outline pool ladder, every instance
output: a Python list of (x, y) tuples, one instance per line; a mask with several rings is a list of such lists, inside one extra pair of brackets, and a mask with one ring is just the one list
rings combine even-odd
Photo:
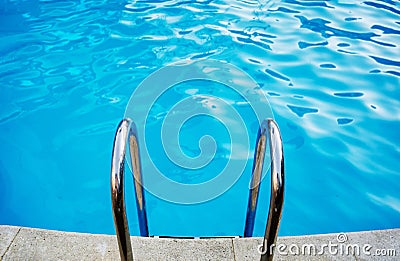
[[(271, 162), (271, 193), (269, 210), (262, 248), (261, 261), (272, 260), (273, 256), (272, 248), (276, 241), (281, 218), (284, 199), (284, 160), (282, 140), (278, 126), (274, 120), (270, 119), (266, 119), (262, 123), (259, 129), (256, 144), (248, 203), (244, 233), (244, 237), (251, 237), (253, 233), (255, 217), (264, 162), (267, 139), (269, 139), (269, 143)], [(118, 126), (115, 136), (112, 157), (111, 184), (112, 204), (115, 227), (118, 241), (121, 260), (133, 261), (133, 255), (126, 212), (124, 196), (124, 172), (126, 148), (128, 140), (131, 161), (133, 170), (135, 194), (138, 215), (140, 236), (149, 237), (144, 193), (137, 132), (135, 124), (131, 119), (123, 119)]]

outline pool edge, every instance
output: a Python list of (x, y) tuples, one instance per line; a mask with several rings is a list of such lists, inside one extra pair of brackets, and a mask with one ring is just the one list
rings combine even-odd
[[(15, 226), (0, 225), (0, 260), (22, 260), (28, 257), (33, 260), (119, 260), (119, 254), (116, 236), (57, 231)], [(314, 235), (278, 237), (277, 246), (284, 246), (280, 251), (275, 250), (275, 260), (300, 260), (305, 258), (309, 260), (396, 260), (400, 254), (400, 228), (395, 229)], [(259, 260), (258, 246), (262, 243), (262, 238), (218, 238), (196, 239), (152, 238), (147, 238), (132, 236), (132, 246), (136, 260)], [(375, 255), (376, 250), (386, 250), (386, 257)], [(360, 253), (346, 253), (347, 248), (352, 249), (360, 248)], [(387, 256), (389, 252), (393, 248), (395, 256)], [(370, 248), (366, 253), (364, 247)], [(312, 252), (313, 245), (316, 251)], [(342, 254), (340, 248), (344, 249)]]

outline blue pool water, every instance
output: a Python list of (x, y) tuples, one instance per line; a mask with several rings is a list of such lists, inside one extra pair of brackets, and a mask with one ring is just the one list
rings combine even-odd
[[(286, 166), (286, 199), (279, 235), (294, 235), (390, 228), (400, 227), (400, 67), (400, 2), (391, 0), (273, 1), (102, 1), (19, 1), (1, 0), (0, 5), (0, 134), (0, 223), (70, 231), (114, 234), (109, 187), (112, 143), (116, 126), (123, 116), (132, 92), (147, 76), (166, 65), (183, 60), (213, 59), (231, 63), (249, 74), (257, 82), (268, 99), (283, 136)], [(176, 86), (161, 96), (150, 112), (148, 134), (157, 137), (150, 142), (153, 162), (171, 179), (183, 183), (200, 183), (212, 179), (223, 167), (231, 153), (229, 144), (229, 128), (222, 122), (210, 117), (197, 117), (183, 124), (180, 134), (182, 152), (194, 157), (200, 153), (198, 142), (203, 135), (213, 136), (217, 146), (215, 157), (207, 169), (190, 171), (170, 164), (158, 141), (163, 118), (176, 102), (194, 93), (211, 94), (232, 102), (226, 105), (238, 110), (247, 127), (250, 147), (236, 158), (246, 163), (243, 174), (229, 190), (213, 200), (197, 204), (181, 205), (158, 199), (150, 193), (146, 194), (150, 234), (186, 236), (241, 235), (243, 230), (257, 123), (247, 103), (219, 83), (193, 82)], [(269, 177), (262, 185), (254, 235), (263, 235), (269, 200)], [(127, 201), (132, 235), (138, 233), (132, 187), (128, 186)], [(199, 103), (214, 102), (205, 96)], [(144, 177), (148, 162), (143, 160)], [(132, 184), (132, 178), (128, 177), (127, 184)]]

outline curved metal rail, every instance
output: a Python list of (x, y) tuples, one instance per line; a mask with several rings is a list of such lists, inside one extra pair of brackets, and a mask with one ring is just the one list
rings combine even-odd
[[(284, 161), (282, 140), (278, 126), (271, 118), (263, 121), (258, 132), (249, 197), (244, 234), (244, 237), (251, 237), (253, 233), (255, 216), (256, 212), (265, 154), (265, 150), (268, 136), (269, 142), (271, 162), (271, 193), (270, 204), (266, 228), (263, 243), (261, 261), (272, 260), (273, 256), (272, 246), (275, 245), (281, 218), (284, 198)], [(140, 236), (149, 236), (148, 229), (144, 194), (138, 142), (136, 126), (130, 119), (123, 119), (119, 125), (115, 137), (112, 158), (111, 184), (113, 215), (119, 246), (121, 260), (133, 260), (129, 229), (126, 215), (124, 195), (124, 171), (126, 148), (126, 142), (129, 137), (130, 157), (132, 164), (134, 179), (136, 201), (139, 220)]]
[(244, 235), (246, 237), (251, 237), (253, 232), (255, 216), (256, 212), (259, 193), (259, 189), (264, 162), (265, 152), (268, 133), (270, 151), (271, 165), (271, 193), (269, 210), (263, 244), (261, 259), (261, 261), (272, 260), (273, 256), (272, 246), (275, 245), (278, 233), (282, 212), (284, 200), (284, 158), (282, 141), (278, 125), (271, 119), (262, 121), (258, 134), (254, 159), (253, 168), (246, 220)]
[(145, 200), (143, 188), (140, 159), (136, 126), (130, 119), (125, 119), (120, 122), (115, 136), (112, 157), (111, 184), (112, 204), (114, 220), (120, 253), (121, 260), (133, 261), (133, 255), (131, 245), (129, 229), (126, 214), (124, 191), (124, 173), (125, 159), (127, 139), (129, 139), (129, 145), (130, 157), (132, 165), (134, 179), (135, 195), (141, 236), (148, 236), (147, 217), (146, 213)]

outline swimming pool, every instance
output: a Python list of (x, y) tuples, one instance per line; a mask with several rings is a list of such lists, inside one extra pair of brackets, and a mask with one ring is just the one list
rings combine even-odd
[[(1, 1), (0, 82), (1, 89), (0, 130), (1, 149), (0, 166), (0, 223), (70, 231), (114, 234), (109, 187), (112, 142), (117, 124), (122, 118), (132, 92), (147, 76), (166, 65), (183, 60), (213, 59), (228, 62), (246, 72), (257, 82), (268, 99), (283, 136), (286, 165), (286, 198), (279, 235), (294, 235), (400, 227), (400, 207), (398, 162), (400, 158), (400, 83), (399, 79), (400, 7), (396, 1), (307, 1), (287, 0), (279, 2), (257, 1), (155, 1)], [(251, 158), (240, 177), (233, 187), (219, 197), (200, 204), (182, 205), (160, 200), (148, 192), (147, 201), (150, 234), (186, 236), (240, 235), (243, 231), (251, 166)], [(199, 153), (198, 142), (203, 135), (211, 135), (222, 144), (229, 139), (225, 126), (214, 119), (198, 118), (186, 124), (182, 130), (182, 150), (195, 157)], [(194, 82), (190, 86), (182, 84), (160, 98), (151, 113), (154, 128), (149, 129), (156, 137), (163, 118), (176, 101), (202, 88), (204, 83)], [(249, 143), (253, 151), (257, 127), (245, 103), (216, 82), (205, 91), (233, 102), (249, 129)], [(179, 168), (165, 163), (165, 153), (154, 143), (154, 159), (172, 179), (183, 183), (200, 182), (212, 178), (213, 171), (186, 174)], [(269, 200), (269, 182), (263, 182), (254, 234), (263, 235)], [(132, 234), (138, 234), (132, 188), (128, 186), (128, 212)], [(217, 149), (218, 160), (212, 168), (217, 172), (231, 151), (222, 146)], [(144, 161), (143, 176), (147, 172)]]

